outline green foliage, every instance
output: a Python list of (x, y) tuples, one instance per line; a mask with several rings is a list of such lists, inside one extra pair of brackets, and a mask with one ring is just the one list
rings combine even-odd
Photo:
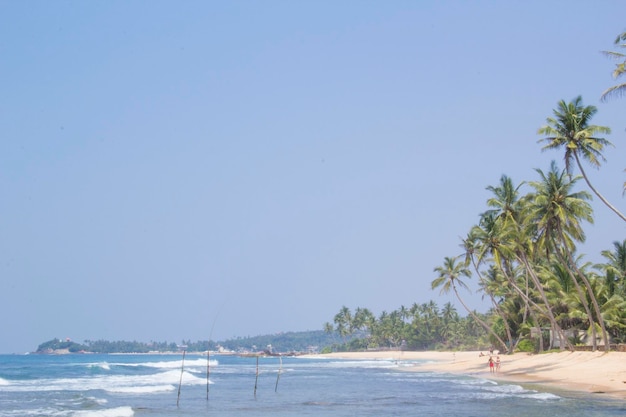
[(250, 337), (229, 339), (218, 343), (226, 349), (237, 351), (257, 351), (266, 350), (269, 344), (274, 352), (305, 352), (311, 349), (318, 350), (335, 343), (339, 343), (342, 339), (337, 333), (327, 333), (322, 330), (315, 330), (317, 331), (288, 332)]
[[(477, 322), (477, 318), (488, 322), (489, 316), (474, 312), (475, 316), (461, 317), (450, 303), (446, 303), (442, 309), (433, 301), (422, 304), (414, 304), (409, 308), (402, 306), (398, 309), (391, 312), (382, 312), (378, 317), (370, 316), (369, 309), (357, 308), (354, 314), (344, 306), (335, 317), (335, 326), (344, 329), (359, 329), (350, 333), (351, 339), (337, 346), (332, 346), (333, 351), (362, 351), (372, 349), (429, 350), (451, 349), (480, 350), (492, 344), (489, 340), (486, 330)], [(368, 320), (358, 322), (359, 312), (368, 311)]]
[(66, 350), (72, 353), (84, 351), (94, 353), (152, 353), (176, 352), (184, 349), (190, 352), (204, 352), (208, 349), (215, 350), (220, 346), (228, 350), (239, 351), (267, 351), (270, 345), (273, 352), (305, 352), (311, 350), (316, 351), (328, 346), (333, 346), (337, 347), (342, 340), (338, 334), (334, 333), (329, 334), (321, 330), (316, 331), (290, 332), (283, 333), (242, 338), (242, 337), (216, 342), (183, 340), (180, 344), (165, 341), (161, 342), (114, 341), (98, 340), (94, 341), (86, 340), (83, 345), (67, 340), (53, 339), (38, 346), (36, 353), (58, 353)]
[(530, 353), (535, 352), (535, 343), (532, 341), (527, 339), (523, 339), (525, 340), (522, 340), (518, 343), (517, 348), (520, 352), (526, 352)]
[(67, 339), (64, 341), (60, 339), (53, 339), (43, 343), (38, 346), (37, 352), (42, 353), (50, 353), (56, 351), (64, 351), (66, 350), (72, 353), (75, 353), (87, 350), (89, 349), (84, 345), (79, 344)]
[(138, 353), (161, 352), (174, 352), (179, 350), (177, 343), (155, 342), (146, 343), (134, 341), (109, 341), (101, 340), (93, 341), (87, 340), (85, 342), (89, 351), (96, 353)]

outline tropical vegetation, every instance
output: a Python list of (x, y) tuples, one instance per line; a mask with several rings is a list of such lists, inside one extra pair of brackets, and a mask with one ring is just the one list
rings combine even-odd
[(429, 303), (415, 304), (408, 307), (404, 306), (390, 312), (383, 311), (376, 317), (368, 308), (356, 308), (354, 312), (344, 305), (336, 315), (332, 323), (327, 322), (324, 327), (327, 332), (341, 334), (344, 338), (344, 343), (331, 346), (332, 351), (355, 351), (391, 349), (398, 350), (435, 350), (439, 349), (458, 350), (485, 350), (493, 344), (481, 322), (490, 319), (485, 315), (476, 312), (466, 317), (461, 316), (452, 303), (448, 302), (441, 308), (432, 299)]
[(217, 341), (198, 340), (200, 341), (182, 340), (178, 343), (163, 341), (159, 342), (155, 341), (145, 342), (129, 341), (87, 340), (81, 343), (66, 339), (59, 339), (55, 338), (40, 344), (35, 353), (60, 353), (64, 352), (75, 353), (155, 353), (178, 352), (184, 350), (191, 352), (206, 352), (208, 348), (213, 351), (222, 350), (245, 353), (269, 351), (275, 353), (320, 351), (341, 344), (343, 339), (336, 334), (328, 334), (322, 330), (286, 332), (254, 336), (240, 337)]
[[(613, 242), (613, 248), (601, 252), (606, 262), (595, 264), (586, 261), (576, 248), (586, 240), (583, 226), (594, 223), (589, 192), (575, 189), (581, 176), (571, 176), (553, 161), (548, 171), (536, 170), (539, 179), (516, 185), (508, 176), (502, 176), (499, 185), (486, 187), (494, 194), (486, 203), (487, 207), (461, 243), (463, 254), (444, 258), (442, 265), (435, 267), (431, 288), (445, 294), (451, 291), (469, 315), (463, 319), (449, 302), (440, 310), (435, 303), (417, 304), (375, 316), (369, 309), (358, 307), (354, 312), (344, 305), (331, 321), (325, 324), (324, 329), (350, 339), (340, 348), (351, 350), (390, 348), (417, 349), (484, 348), (492, 344), (502, 351), (513, 352), (523, 340), (531, 343), (538, 351), (553, 348), (574, 350), (575, 345), (588, 345), (593, 351), (602, 345), (606, 350), (613, 344), (626, 342), (626, 240)], [(474, 276), (477, 280), (478, 291), (492, 304), (487, 314), (482, 315), (467, 307), (461, 290), (469, 290), (468, 281)], [(522, 195), (523, 185), (528, 190)]]
[[(586, 239), (585, 228), (593, 224), (592, 195), (596, 197), (624, 222), (626, 217), (597, 190), (584, 167), (584, 163), (598, 169), (605, 160), (604, 152), (612, 145), (604, 136), (611, 133), (611, 128), (592, 124), (592, 120), (598, 110), (595, 106), (585, 106), (580, 95), (569, 102), (561, 100), (538, 132), (544, 150), (561, 151), (565, 165), (562, 170), (554, 160), (547, 170), (535, 169), (536, 178), (516, 184), (508, 175), (501, 176), (498, 184), (485, 187), (492, 194), (485, 203), (485, 209), (461, 241), (462, 253), (444, 257), (442, 264), (435, 267), (431, 288), (444, 294), (452, 293), (467, 312), (467, 318), (461, 319), (451, 305), (444, 306), (445, 314), (433, 305), (418, 305), (375, 316), (368, 309), (358, 308), (353, 314), (345, 305), (325, 329), (347, 336), (361, 333), (361, 337), (345, 345), (350, 348), (376, 348), (399, 347), (415, 349), (491, 343), (501, 351), (527, 350), (529, 346), (538, 351), (554, 348), (571, 350), (581, 346), (594, 350), (602, 348), (607, 351), (615, 344), (626, 343), (626, 239), (612, 242), (612, 248), (600, 252), (605, 262), (591, 263), (580, 250)], [(475, 288), (490, 302), (490, 310), (483, 316), (469, 309), (463, 299), (471, 278), (476, 280)], [(604, 52), (607, 56), (620, 60), (613, 74), (617, 79), (625, 73), (626, 55), (620, 52)], [(618, 97), (626, 92), (626, 84), (619, 84), (604, 91), (601, 98)], [(626, 47), (626, 32), (622, 32), (614, 43), (621, 48)], [(469, 325), (482, 330), (482, 336), (467, 330)], [(579, 181), (582, 179), (592, 194), (580, 188)], [(581, 175), (574, 175), (575, 166)]]

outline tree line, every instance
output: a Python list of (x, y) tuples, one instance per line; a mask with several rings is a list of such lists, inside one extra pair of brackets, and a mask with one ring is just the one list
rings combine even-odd
[(100, 340), (86, 340), (80, 343), (67, 339), (52, 339), (42, 343), (36, 348), (36, 353), (51, 353), (55, 351), (66, 350), (72, 353), (86, 352), (107, 354), (112, 353), (155, 353), (178, 352), (184, 350), (188, 352), (206, 352), (207, 350), (216, 351), (222, 348), (226, 350), (237, 352), (256, 352), (269, 351), (273, 353), (318, 351), (341, 342), (341, 337), (335, 334), (330, 335), (321, 330), (314, 331), (286, 332), (272, 334), (233, 338), (222, 341), (193, 341), (184, 339), (179, 343), (165, 341), (161, 342), (116, 341)]
[(486, 316), (479, 313), (465, 317), (460, 316), (455, 307), (449, 301), (441, 308), (432, 300), (427, 303), (419, 304), (415, 303), (409, 307), (402, 306), (390, 312), (384, 311), (377, 316), (366, 308), (357, 307), (354, 311), (344, 305), (331, 322), (324, 323), (324, 330), (329, 333), (337, 333), (344, 343), (332, 345), (332, 351), (352, 351), (388, 349), (417, 350), (436, 350), (440, 349), (463, 350), (476, 350), (485, 349), (491, 345), (488, 333), (479, 324), (475, 317), (487, 320)]

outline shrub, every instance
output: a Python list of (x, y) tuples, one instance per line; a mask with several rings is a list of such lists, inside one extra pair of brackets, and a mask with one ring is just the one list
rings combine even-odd
[(517, 348), (520, 352), (534, 352), (535, 348), (534, 344), (531, 340), (525, 339), (523, 340), (522, 340), (518, 343)]

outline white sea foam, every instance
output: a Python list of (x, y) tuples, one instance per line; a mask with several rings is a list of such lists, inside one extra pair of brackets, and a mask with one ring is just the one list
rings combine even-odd
[(534, 393), (528, 394), (523, 396), (523, 397), (536, 399), (541, 400), (557, 400), (562, 398), (554, 394), (549, 393), (545, 393), (535, 392)]
[(92, 401), (97, 404), (99, 405), (103, 405), (108, 403), (108, 400), (103, 398), (89, 397), (88, 397), (85, 399)]
[(326, 367), (341, 368), (393, 368), (398, 367), (398, 362), (393, 360), (382, 360), (361, 360), (353, 361), (349, 360), (333, 361), (326, 363)]
[(92, 363), (88, 364), (88, 367), (93, 368), (97, 368), (105, 370), (110, 370), (110, 364), (106, 362), (101, 362), (97, 363)]
[(4, 417), (18, 417), (39, 416), (58, 417), (62, 417), (69, 416), (70, 411), (62, 411), (57, 409), (47, 408), (34, 408), (32, 409), (24, 409), (9, 411), (0, 411), (0, 415)]
[[(101, 388), (109, 392), (116, 393), (154, 393), (174, 390), (181, 379), (181, 372), (174, 370), (151, 375), (137, 376), (118, 376), (107, 379), (107, 385)], [(182, 383), (185, 385), (194, 385), (205, 384), (207, 380), (197, 377), (189, 372), (185, 371), (182, 375)]]
[(38, 416), (61, 417), (130, 417), (134, 416), (134, 412), (132, 408), (127, 406), (113, 408), (96, 410), (82, 410), (78, 411), (66, 410), (62, 410), (51, 408), (46, 408), (24, 409), (8, 413), (4, 412), (0, 412), (0, 415), (4, 416), (19, 417)]
[(111, 393), (137, 394), (147, 394), (163, 392), (167, 392), (174, 391), (176, 388), (172, 385), (152, 385), (150, 386), (137, 386), (115, 387), (110, 387), (105, 390)]
[[(146, 362), (139, 363), (135, 364), (131, 364), (125, 363), (121, 365), (128, 366), (141, 366), (157, 368), (162, 369), (174, 369), (182, 367), (182, 357), (181, 359), (172, 361)], [(202, 367), (206, 368), (207, 364), (206, 358), (199, 358), (197, 359), (185, 360), (184, 365), (186, 367)], [(217, 360), (213, 359), (209, 359), (209, 366), (216, 366), (219, 364)]]
[(72, 414), (72, 417), (130, 417), (134, 416), (134, 412), (131, 407), (124, 406), (115, 408), (99, 410), (79, 411)]
[[(2, 388), (3, 390), (13, 392), (42, 391), (74, 391), (103, 390), (114, 393), (130, 393), (134, 392), (141, 393), (147, 393), (169, 391), (173, 390), (181, 380), (181, 373), (177, 369), (150, 375), (104, 375), (86, 378), (75, 378), (43, 379), (17, 382)], [(185, 370), (182, 375), (182, 381), (184, 385), (198, 385), (206, 383), (206, 379), (198, 377)]]
[(2, 378), (0, 378), (0, 386), (6, 386), (10, 385), (9, 381), (6, 380)]
[[(543, 400), (551, 400), (560, 399), (560, 397), (556, 395), (548, 393), (541, 393), (537, 391), (527, 389), (519, 385), (509, 384), (499, 384), (494, 381), (475, 379), (479, 383), (474, 386), (478, 389), (473, 389), (466, 394), (469, 398), (491, 399), (504, 398), (525, 398)], [(469, 386), (472, 384), (465, 384)]]

